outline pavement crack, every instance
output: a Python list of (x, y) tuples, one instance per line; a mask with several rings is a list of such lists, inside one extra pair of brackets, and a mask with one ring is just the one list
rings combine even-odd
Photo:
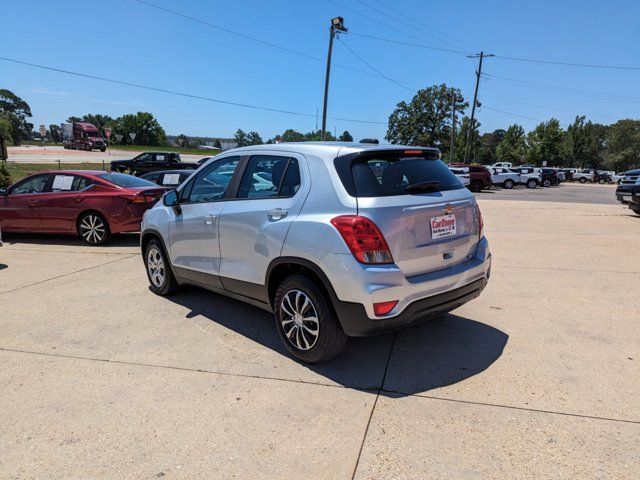
[(125, 260), (139, 256), (136, 254), (134, 255), (129, 255), (123, 258), (120, 258), (96, 265), (87, 267), (64, 274), (56, 276), (43, 280), (9, 290), (0, 292), (0, 295), (2, 295), (14, 292), (37, 285), (61, 278), (65, 277), (89, 270)]
[(380, 395), (383, 390), (391, 358), (397, 337), (397, 330), (394, 334), (387, 359), (383, 376), (371, 409), (357, 457), (352, 473), (351, 480), (354, 480), (359, 464), (364, 445), (366, 440), (372, 419)]

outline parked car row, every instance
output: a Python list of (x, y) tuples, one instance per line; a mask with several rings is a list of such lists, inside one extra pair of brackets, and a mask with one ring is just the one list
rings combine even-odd
[(524, 166), (514, 167), (510, 164), (500, 163), (488, 166), (478, 165), (468, 165), (456, 163), (451, 163), (448, 168), (472, 191), (476, 192), (496, 186), (507, 189), (511, 189), (519, 185), (523, 185), (530, 189), (540, 186), (548, 187), (557, 185), (566, 179), (564, 174), (557, 169), (549, 168), (540, 168), (529, 166)]

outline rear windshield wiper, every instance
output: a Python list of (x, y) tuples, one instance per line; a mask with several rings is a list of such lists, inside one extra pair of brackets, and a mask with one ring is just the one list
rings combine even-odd
[(427, 181), (423, 182), (420, 182), (408, 185), (405, 190), (410, 193), (425, 192), (432, 192), (440, 190), (440, 182), (436, 181)]

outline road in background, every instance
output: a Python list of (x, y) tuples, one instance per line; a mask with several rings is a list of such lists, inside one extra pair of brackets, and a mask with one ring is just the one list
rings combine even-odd
[[(101, 164), (103, 161), (107, 163), (113, 160), (128, 159), (132, 158), (143, 152), (138, 151), (112, 150), (110, 156), (108, 152), (93, 151), (89, 152), (80, 150), (69, 150), (65, 149), (61, 146), (49, 146), (45, 148), (37, 146), (22, 146), (18, 147), (8, 147), (9, 162), (26, 163), (55, 163), (59, 161), (62, 163), (92, 163)], [(183, 161), (188, 162), (194, 162), (207, 155), (180, 154)], [(171, 147), (150, 147), (148, 151), (172, 151)]]
[(570, 203), (585, 203), (609, 205), (619, 205), (615, 197), (615, 193), (616, 185), (585, 184), (575, 183), (563, 183), (556, 187), (540, 187), (533, 189), (528, 189), (525, 187), (517, 187), (511, 190), (495, 187), (490, 190), (485, 190), (474, 195), (479, 199), (549, 202)]

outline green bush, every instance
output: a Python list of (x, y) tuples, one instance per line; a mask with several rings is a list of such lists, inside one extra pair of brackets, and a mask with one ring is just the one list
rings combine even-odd
[(12, 181), (11, 176), (9, 172), (5, 161), (1, 161), (3, 162), (0, 162), (0, 188), (4, 189), (11, 185)]

